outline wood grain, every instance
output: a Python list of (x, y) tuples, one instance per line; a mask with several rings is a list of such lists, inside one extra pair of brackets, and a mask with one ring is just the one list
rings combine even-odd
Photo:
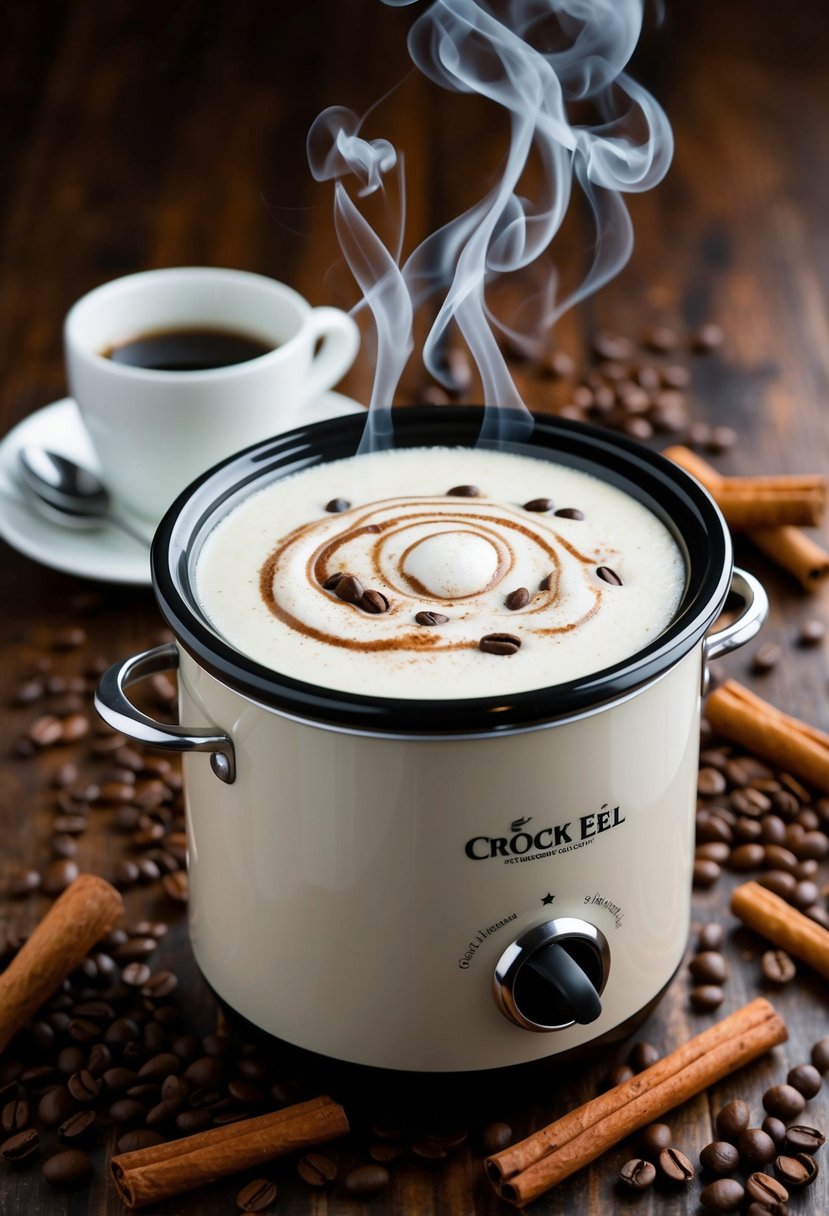
[[(330, 190), (312, 182), (305, 163), (304, 138), (312, 118), (328, 104), (346, 104), (360, 113), (400, 82), (408, 70), (403, 38), (413, 13), (369, 0), (263, 3), (253, 0), (194, 0), (35, 5), (9, 0), (0, 18), (0, 143), (3, 160), (0, 196), (0, 433), (65, 392), (60, 325), (70, 303), (89, 287), (120, 274), (164, 264), (220, 264), (256, 270), (294, 284), (315, 303), (352, 304), (355, 295), (333, 240)], [(792, 15), (769, 1), (700, 5), (669, 2), (662, 28), (650, 28), (634, 68), (665, 105), (676, 135), (676, 160), (664, 185), (630, 202), (637, 243), (629, 268), (597, 297), (563, 319), (554, 339), (580, 362), (599, 327), (638, 337), (654, 322), (673, 324), (683, 336), (708, 319), (722, 324), (727, 338), (722, 351), (691, 361), (693, 418), (738, 428), (740, 443), (713, 461), (726, 474), (829, 472), (829, 229), (825, 223), (829, 145), (829, 75), (825, 70), (829, 12), (816, 0), (806, 0)], [(68, 675), (94, 656), (122, 657), (144, 646), (161, 626), (149, 591), (101, 587), (91, 613), (86, 582), (45, 569), (1, 546), (0, 701), (4, 707), (0, 777), (0, 891), (13, 864), (42, 865), (53, 813), (49, 777), (61, 756), (51, 751), (24, 762), (11, 755), (32, 711), (10, 707), (14, 690), (40, 652)], [(501, 130), (474, 99), (447, 99), (411, 76), (373, 114), (370, 131), (407, 147), (411, 245), (438, 221), (478, 197), (497, 160)], [(784, 710), (829, 730), (826, 649), (795, 646), (799, 624), (813, 616), (828, 618), (826, 590), (809, 597), (753, 550), (738, 554), (769, 588), (773, 612), (761, 638), (781, 643), (785, 661), (762, 678), (749, 674), (753, 645), (720, 665)], [(791, 1031), (788, 1045), (684, 1106), (671, 1120), (676, 1142), (694, 1157), (711, 1136), (712, 1112), (732, 1096), (747, 1096), (760, 1120), (759, 1097), (826, 1032), (829, 1003), (824, 982), (807, 973), (773, 999)], [(436, 1173), (409, 1159), (394, 1169), (391, 1189), (371, 1202), (375, 1216), (404, 1212), (436, 1216), (492, 1216), (504, 1210), (481, 1173), (480, 1154), (464, 1148)], [(112, 1144), (98, 1155), (91, 1190), (68, 1198), (50, 1190), (35, 1170), (0, 1170), (0, 1211), (113, 1215), (123, 1210), (104, 1174)], [(606, 1069), (626, 1056), (626, 1045), (604, 1051), (521, 1104), (504, 1100), (501, 1112), (522, 1136), (593, 1095)], [(727, 908), (732, 875), (694, 898), (695, 924), (718, 920), (729, 928), (727, 1011), (758, 995), (760, 942), (736, 925)], [(532, 1205), (539, 1216), (628, 1210), (613, 1181), (632, 1146), (621, 1146)], [(163, 946), (164, 962), (180, 972), (184, 1017), (202, 1032), (212, 1027), (216, 1012), (191, 959), (183, 919), (159, 897), (150, 909), (174, 925)], [(690, 1010), (685, 968), (638, 1036), (668, 1051), (712, 1020)], [(288, 1167), (280, 1167), (278, 1212), (353, 1216), (368, 1209), (339, 1188), (312, 1194)], [(167, 1204), (159, 1212), (187, 1216), (231, 1211), (238, 1186), (232, 1181)], [(80, 841), (83, 866), (109, 876), (123, 845), (97, 822)], [(555, 254), (565, 280), (578, 275), (585, 261), (585, 227), (575, 211)], [(23, 903), (1, 898), (0, 931), (27, 932), (49, 902), (39, 895)], [(636, 1201), (638, 1215), (696, 1212), (696, 1192), (669, 1197), (659, 1190)], [(81, 618), (89, 635), (82, 655), (54, 652), (55, 631)], [(521, 367), (519, 373), (533, 407), (549, 406), (560, 390)], [(826, 1173), (790, 1210), (815, 1216), (829, 1208)], [(344, 388), (367, 401), (371, 380), (370, 357), (364, 352)], [(415, 398), (426, 379), (413, 360), (400, 399)], [(808, 1107), (813, 1122), (829, 1127), (829, 1104), (823, 1091)], [(149, 897), (128, 895), (129, 915), (144, 915)]]

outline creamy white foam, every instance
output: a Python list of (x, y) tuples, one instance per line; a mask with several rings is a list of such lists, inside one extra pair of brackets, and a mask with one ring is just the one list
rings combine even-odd
[[(283, 675), (345, 692), (418, 699), (448, 699), (506, 694), (557, 684), (601, 670), (638, 652), (663, 630), (675, 614), (685, 583), (684, 561), (667, 528), (643, 504), (599, 478), (545, 460), (492, 451), (434, 448), (392, 450), (317, 466), (270, 484), (235, 507), (206, 538), (195, 572), (196, 596), (217, 632), (239, 650)], [(481, 637), (505, 633), (521, 643), (513, 654), (489, 653), (478, 648)], [(346, 573), (379, 596), (349, 603), (360, 587), (331, 587)], [(431, 626), (415, 619), (426, 611), (449, 618)], [(334, 497), (352, 504), (339, 514), (324, 510)], [(530, 510), (524, 505), (543, 497), (553, 501), (546, 511)], [(479, 496), (448, 492), (478, 486)], [(583, 514), (583, 519), (554, 514), (563, 509)]]

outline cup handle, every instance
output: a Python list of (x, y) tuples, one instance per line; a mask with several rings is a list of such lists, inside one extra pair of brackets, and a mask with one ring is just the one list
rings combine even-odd
[(232, 740), (226, 733), (211, 727), (190, 728), (160, 723), (139, 711), (127, 697), (125, 688), (158, 672), (178, 668), (178, 650), (174, 643), (167, 643), (113, 665), (103, 673), (95, 693), (95, 708), (104, 721), (116, 730), (139, 742), (158, 749), (177, 752), (210, 751), (210, 766), (215, 775), (224, 783), (233, 784), (236, 773), (235, 754)]
[(308, 377), (306, 400), (313, 400), (338, 382), (353, 364), (359, 345), (359, 329), (351, 316), (336, 308), (323, 306), (312, 309), (309, 327), (312, 346), (321, 342), (313, 357)]

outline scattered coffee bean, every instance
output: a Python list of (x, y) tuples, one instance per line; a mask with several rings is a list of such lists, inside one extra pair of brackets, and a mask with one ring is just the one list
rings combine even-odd
[(446, 623), (449, 618), (441, 613), (433, 611), (421, 611), (416, 614), (415, 619), (418, 624), (431, 627)]
[(710, 1012), (720, 1007), (724, 1000), (725, 995), (721, 986), (714, 984), (695, 985), (691, 990), (689, 996), (692, 1007), (699, 1012)]
[(488, 1156), (496, 1153), (509, 1146), (513, 1139), (513, 1131), (510, 1125), (502, 1121), (496, 1121), (486, 1125), (483, 1129), (481, 1135), (481, 1142), (484, 1154)]
[(75, 1110), (75, 1102), (66, 1086), (56, 1085), (48, 1090), (41, 1099), (38, 1108), (38, 1118), (46, 1127), (56, 1127), (65, 1121)]
[(774, 1085), (764, 1093), (762, 1100), (764, 1108), (768, 1113), (787, 1121), (797, 1117), (805, 1108), (806, 1100), (802, 1094), (790, 1084)]
[(782, 647), (776, 642), (765, 642), (758, 647), (752, 659), (751, 668), (755, 674), (763, 674), (773, 669), (779, 661), (782, 654)]
[(724, 338), (723, 330), (718, 324), (710, 322), (704, 324), (697, 329), (692, 338), (692, 349), (697, 353), (703, 354), (711, 352), (722, 345)]
[(265, 1211), (273, 1205), (277, 1196), (277, 1187), (272, 1181), (265, 1179), (255, 1179), (241, 1188), (236, 1197), (236, 1205), (241, 1211), (257, 1213)]
[(693, 863), (693, 886), (698, 889), (708, 889), (716, 883), (721, 873), (721, 866), (711, 859), (698, 858)]
[(142, 1149), (159, 1145), (166, 1139), (160, 1133), (146, 1129), (135, 1129), (124, 1133), (117, 1139), (117, 1151), (121, 1153), (132, 1152)]
[(821, 1074), (825, 1074), (829, 1069), (829, 1037), (825, 1037), (815, 1043), (812, 1048), (811, 1053), (811, 1061)]
[(100, 1089), (100, 1082), (85, 1068), (70, 1077), (67, 1083), (67, 1088), (71, 1097), (77, 1101), (85, 1104), (94, 1102), (98, 1096)]
[(515, 654), (521, 646), (521, 638), (505, 633), (492, 633), (481, 638), (479, 642), (479, 649), (484, 652), (502, 656)]
[(822, 1075), (812, 1064), (804, 1064), (792, 1068), (787, 1075), (787, 1084), (797, 1090), (805, 1099), (809, 1100), (819, 1092), (822, 1084)]
[(24, 898), (40, 888), (42, 879), (40, 873), (36, 870), (18, 866), (13, 868), (9, 877), (7, 888), (10, 895), (15, 898)]
[(764, 1118), (762, 1125), (762, 1129), (771, 1138), (778, 1149), (782, 1146), (785, 1141), (786, 1135), (786, 1126), (781, 1120), (774, 1116), (769, 1115)]
[(578, 521), (584, 520), (585, 517), (584, 512), (576, 508), (560, 508), (554, 512), (554, 515), (558, 517)]
[(447, 491), (447, 496), (467, 497), (472, 498), (481, 496), (481, 492), (478, 486), (472, 485), (459, 485), (452, 488)]
[(637, 1157), (626, 1162), (621, 1168), (619, 1177), (622, 1184), (627, 1188), (635, 1192), (640, 1192), (648, 1189), (654, 1183), (656, 1176), (656, 1167), (650, 1162)]
[(329, 513), (340, 513), (350, 509), (351, 503), (347, 500), (341, 497), (337, 497), (330, 500), (325, 507), (325, 511)]
[(704, 766), (699, 769), (697, 780), (697, 789), (700, 797), (715, 797), (724, 793), (727, 787), (726, 779), (723, 773), (711, 766)]
[(767, 1208), (775, 1204), (783, 1204), (787, 1202), (789, 1194), (785, 1187), (778, 1180), (763, 1172), (754, 1172), (747, 1178), (745, 1190), (748, 1197), (752, 1200), (765, 1204)]
[(715, 1119), (715, 1127), (720, 1138), (735, 1144), (739, 1137), (748, 1127), (751, 1115), (750, 1109), (747, 1103), (741, 1099), (734, 1099), (721, 1108)]
[(742, 1132), (737, 1140), (737, 1146), (741, 1160), (744, 1166), (750, 1169), (761, 1168), (773, 1160), (777, 1151), (776, 1145), (770, 1136), (760, 1128), (747, 1128)]
[(326, 590), (334, 591), (336, 588), (339, 582), (344, 576), (343, 572), (336, 572), (325, 579), (322, 584), (323, 588)]
[(728, 967), (724, 956), (717, 951), (703, 951), (693, 956), (689, 964), (689, 970), (694, 979), (700, 984), (715, 985), (722, 985), (728, 979)]
[(761, 959), (761, 969), (764, 980), (769, 983), (781, 986), (787, 984), (793, 980), (796, 974), (796, 967), (790, 956), (783, 950), (777, 949), (764, 952)]
[(616, 362), (623, 362), (631, 359), (635, 353), (633, 344), (627, 337), (606, 331), (600, 331), (594, 336), (592, 344), (594, 352), (599, 358)]
[(369, 1197), (378, 1193), (387, 1187), (390, 1181), (389, 1172), (382, 1165), (374, 1164), (358, 1167), (347, 1174), (342, 1184), (349, 1194), (359, 1197)]
[(679, 1184), (688, 1182), (695, 1177), (695, 1170), (689, 1158), (680, 1150), (674, 1147), (670, 1147), (660, 1151), (657, 1161), (661, 1175), (670, 1182)]
[(619, 586), (623, 585), (621, 577), (613, 570), (606, 566), (601, 566), (596, 569), (596, 573), (599, 578), (610, 585)]
[(8, 1162), (14, 1163), (24, 1160), (32, 1155), (39, 1149), (39, 1137), (37, 1131), (32, 1128), (19, 1132), (3, 1141), (0, 1145), (0, 1158)]
[(162, 885), (165, 893), (169, 899), (178, 904), (186, 903), (188, 899), (188, 881), (186, 871), (176, 871), (178, 872), (165, 874), (162, 879)]
[(57, 1187), (72, 1187), (85, 1183), (92, 1173), (92, 1162), (90, 1157), (83, 1151), (76, 1149), (67, 1149), (52, 1156), (43, 1163), (42, 1170), (45, 1180), (51, 1185)]
[(711, 1173), (722, 1175), (729, 1174), (735, 1171), (739, 1164), (739, 1153), (736, 1147), (728, 1141), (714, 1141), (703, 1148), (700, 1153), (700, 1163), (702, 1167)]
[(311, 1186), (320, 1187), (332, 1182), (337, 1176), (337, 1167), (332, 1159), (322, 1154), (314, 1152), (302, 1157), (297, 1164), (297, 1170), (301, 1178)]
[(524, 503), (524, 509), (530, 512), (540, 513), (544, 513), (552, 511), (554, 507), (553, 501), (549, 498), (543, 497), (539, 497)]
[(34, 720), (29, 727), (28, 738), (36, 747), (45, 748), (62, 740), (63, 734), (63, 727), (60, 719), (55, 714), (43, 714)]
[(707, 1209), (717, 1212), (729, 1212), (739, 1207), (745, 1196), (745, 1189), (739, 1181), (733, 1178), (720, 1178), (704, 1187), (700, 1194), (699, 1199), (702, 1206)]
[(785, 1144), (789, 1153), (793, 1155), (803, 1152), (813, 1155), (825, 1142), (826, 1138), (824, 1134), (815, 1128), (804, 1125), (790, 1125), (785, 1131)]
[(643, 1042), (638, 1042), (633, 1046), (629, 1058), (629, 1062), (632, 1068), (637, 1072), (641, 1071), (655, 1064), (660, 1058), (660, 1053), (657, 1047), (651, 1043)]
[(83, 1110), (70, 1115), (58, 1128), (58, 1133), (62, 1139), (73, 1141), (83, 1140), (94, 1128), (96, 1116), (93, 1110)]
[(802, 623), (798, 632), (798, 644), (802, 647), (816, 646), (823, 641), (826, 633), (826, 624), (821, 620), (816, 618), (812, 618)]
[(26, 1128), (30, 1118), (30, 1110), (28, 1102), (24, 1099), (12, 1099), (4, 1104), (0, 1112), (0, 1131), (7, 1136)]
[(657, 1122), (650, 1125), (643, 1130), (639, 1138), (639, 1144), (642, 1152), (649, 1156), (654, 1155), (667, 1148), (671, 1147), (673, 1139), (671, 1128), (666, 1124)]
[(794, 1155), (781, 1155), (776, 1158), (774, 1164), (775, 1171), (779, 1179), (787, 1186), (793, 1188), (803, 1187), (813, 1183), (818, 1173), (818, 1165), (808, 1153), (798, 1153)]
[(525, 587), (520, 587), (508, 594), (505, 600), (505, 605), (508, 610), (513, 611), (519, 610), (526, 606), (530, 599), (530, 595), (529, 590)]
[(76, 862), (71, 859), (58, 859), (48, 865), (43, 875), (43, 890), (50, 895), (57, 895), (65, 891), (78, 876), (80, 871)]

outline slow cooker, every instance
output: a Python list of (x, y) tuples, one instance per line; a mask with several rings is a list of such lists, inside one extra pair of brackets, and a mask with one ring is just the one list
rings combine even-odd
[[(648, 506), (672, 531), (686, 562), (686, 585), (676, 617), (656, 639), (622, 663), (568, 683), (508, 696), (428, 701), (350, 695), (285, 677), (238, 652), (215, 632), (193, 594), (193, 571), (203, 541), (217, 521), (247, 494), (302, 467), (355, 454), (365, 421), (357, 416), (301, 427), (249, 449), (209, 471), (176, 500), (157, 530), (150, 557), (155, 595), (176, 641), (114, 665), (101, 679), (96, 706), (109, 725), (146, 744), (183, 753), (190, 893), (189, 926), (197, 964), (223, 1003), (269, 1036), (329, 1060), (409, 1074), (487, 1073), (564, 1055), (629, 1029), (659, 999), (681, 961), (689, 929), (699, 725), (707, 662), (754, 637), (766, 613), (766, 597), (753, 576), (733, 570), (729, 532), (713, 500), (686, 472), (632, 440), (569, 420), (537, 416), (530, 437), (502, 443), (509, 450), (568, 464), (610, 481)], [(394, 411), (396, 446), (475, 446), (482, 412), (472, 407), (413, 407)], [(160, 724), (136, 709), (125, 692), (133, 682), (172, 667), (178, 670), (180, 727)], [(726, 628), (710, 633), (731, 588), (743, 601), (742, 611)]]

